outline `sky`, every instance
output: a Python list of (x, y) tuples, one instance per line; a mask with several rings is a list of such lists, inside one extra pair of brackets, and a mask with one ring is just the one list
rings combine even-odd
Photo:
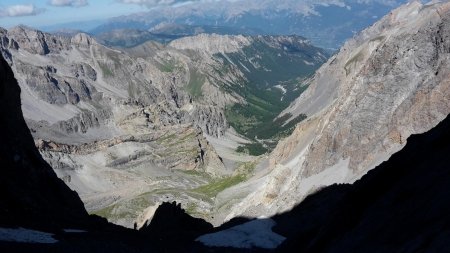
[(21, 24), (34, 27), (50, 26), (57, 24), (82, 21), (96, 20), (109, 18), (132, 13), (144, 11), (159, 5), (175, 5), (190, 1), (178, 0), (0, 0), (0, 27), (9, 28)]

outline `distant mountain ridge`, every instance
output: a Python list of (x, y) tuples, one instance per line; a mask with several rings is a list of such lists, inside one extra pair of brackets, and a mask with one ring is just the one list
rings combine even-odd
[[(90, 30), (94, 35), (118, 29), (125, 29), (129, 28), (152, 31), (159, 28), (163, 24), (175, 26), (185, 26), (185, 31), (189, 27), (222, 27), (221, 32), (229, 34), (240, 33), (250, 35), (255, 33), (269, 35), (290, 35), (295, 34), (306, 37), (318, 46), (335, 50), (341, 46), (343, 42), (364, 28), (370, 25), (382, 16), (405, 1), (362, 1), (352, 0), (338, 1), (328, 0), (316, 1), (304, 0), (300, 1), (292, 0), (275, 1), (271, 0), (258, 1), (254, 0), (242, 0), (238, 1), (227, 1), (194, 3), (177, 7), (164, 7), (137, 14), (133, 14), (112, 19), (94, 29)], [(188, 35), (196, 35), (191, 30)]]
[[(177, 39), (184, 37), (194, 36), (202, 34), (234, 35), (244, 34), (251, 36), (255, 36), (259, 34), (263, 34), (263, 32), (255, 31), (248, 29), (236, 29), (231, 27), (209, 26), (195, 26), (171, 24), (162, 24), (149, 30), (142, 30), (129, 28), (115, 29), (109, 31), (98, 33), (93, 36), (101, 43), (108, 46), (115, 47), (129, 48), (134, 47), (149, 41), (153, 41), (165, 44)], [(52, 32), (58, 34), (62, 32)]]

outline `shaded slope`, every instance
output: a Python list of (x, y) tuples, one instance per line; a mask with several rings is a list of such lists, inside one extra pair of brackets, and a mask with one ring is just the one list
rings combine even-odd
[(20, 89), (8, 64), (1, 57), (0, 62), (0, 135), (1, 144), (0, 149), (1, 176), (0, 181), (0, 225), (41, 226), (57, 226), (76, 224), (80, 225), (84, 223), (88, 216), (80, 199), (76, 193), (68, 188), (56, 175), (52, 169), (42, 158), (34, 145), (33, 139), (22, 115), (20, 100)]
[(282, 235), (287, 236), (288, 240), (280, 248), (281, 252), (358, 252), (447, 252), (450, 245), (448, 240), (450, 233), (450, 202), (448, 202), (450, 177), (450, 117), (448, 117), (435, 128), (424, 134), (414, 135), (408, 138), (405, 148), (371, 171), (360, 180), (352, 185), (335, 185), (328, 187), (309, 197), (290, 212), (274, 218), (278, 223), (274, 230)]

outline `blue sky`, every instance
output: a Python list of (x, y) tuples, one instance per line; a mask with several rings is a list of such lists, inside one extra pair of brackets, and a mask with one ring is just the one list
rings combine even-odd
[(141, 5), (145, 2), (157, 3), (158, 1), (122, 0), (121, 1), (115, 0), (0, 0), (0, 27), (8, 28), (17, 25), (22, 24), (34, 27), (46, 26), (69, 22), (95, 20), (108, 18), (147, 10), (150, 6)]

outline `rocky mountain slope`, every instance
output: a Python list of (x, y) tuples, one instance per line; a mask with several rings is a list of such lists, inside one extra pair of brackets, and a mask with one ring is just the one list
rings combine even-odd
[(448, 167), (450, 160), (447, 154), (450, 147), (450, 117), (448, 117), (428, 132), (409, 137), (404, 148), (352, 184), (337, 184), (326, 187), (309, 196), (292, 210), (278, 215), (251, 220), (243, 218), (235, 219), (218, 228), (218, 232), (203, 235), (196, 240), (211, 247), (208, 252), (363, 252), (447, 252), (449, 245), (447, 238), (450, 229), (448, 213), (450, 209), (447, 199), (450, 174)]
[(341, 252), (345, 251), (378, 252), (447, 252), (449, 247), (448, 235), (450, 230), (448, 213), (450, 209), (447, 199), (449, 188), (450, 173), (449, 169), (450, 160), (447, 155), (450, 147), (450, 118), (448, 117), (428, 132), (411, 136), (407, 138), (405, 147), (352, 185), (333, 185), (322, 190), (309, 197), (301, 204), (288, 213), (274, 218), (277, 223), (273, 230), (288, 238), (277, 252), (290, 252), (294, 251), (309, 252)]
[(412, 2), (392, 12), (374, 25), (346, 43), (344, 47), (321, 68), (309, 82), (311, 86), (284, 113), (290, 113), (294, 116), (304, 114), (309, 118), (298, 125), (293, 134), (279, 144), (266, 162), (260, 165), (260, 173), (253, 180), (229, 189), (218, 196), (218, 201), (238, 196), (245, 199), (235, 204), (229, 218), (238, 215), (247, 215), (251, 216), (268, 215), (288, 210), (309, 194), (324, 186), (336, 183), (353, 182), (400, 149), (406, 144), (406, 138), (412, 134), (423, 132), (433, 127), (450, 112), (449, 95), (449, 33), (450, 3), (432, 3), (424, 5), (418, 2)]
[[(295, 36), (259, 36), (255, 37), (204, 35), (176, 40), (165, 46), (155, 42), (148, 42), (137, 47), (118, 50), (103, 46), (84, 33), (72, 37), (56, 36), (24, 27), (0, 31), (1, 52), (12, 68), (22, 89), (22, 110), (42, 155), (68, 185), (79, 193), (88, 210), (131, 228), (136, 220), (140, 227), (153, 213), (161, 201), (179, 200), (190, 212), (202, 217), (208, 217), (214, 206), (214, 199), (218, 192), (249, 177), (254, 167), (254, 157), (237, 153), (236, 148), (243, 143), (256, 142), (255, 138), (243, 139), (228, 128), (240, 114), (233, 109), (237, 106), (259, 108), (245, 114), (253, 120), (246, 125), (255, 127), (276, 117), (302, 90), (302, 79), (311, 74), (326, 58), (326, 52), (309, 44), (305, 39)], [(260, 101), (268, 93), (273, 96), (262, 105)], [(279, 68), (288, 63), (295, 63), (295, 68)], [(261, 76), (272, 78), (262, 80)]]
[[(195, 237), (210, 230), (212, 225), (189, 216), (177, 206), (166, 203), (157, 210), (155, 220), (144, 230), (138, 231), (114, 225), (99, 217), (89, 216), (76, 192), (72, 191), (56, 174), (40, 155), (34, 144), (33, 138), (24, 120), (21, 109), (21, 90), (8, 63), (0, 56), (0, 101), (1, 109), (0, 124), (2, 145), (0, 147), (1, 174), (0, 181), (0, 252), (148, 252), (182, 252)], [(157, 224), (173, 224), (174, 228), (169, 230)], [(169, 235), (171, 240), (177, 240), (177, 244), (167, 243)], [(166, 215), (170, 213), (170, 220)]]

